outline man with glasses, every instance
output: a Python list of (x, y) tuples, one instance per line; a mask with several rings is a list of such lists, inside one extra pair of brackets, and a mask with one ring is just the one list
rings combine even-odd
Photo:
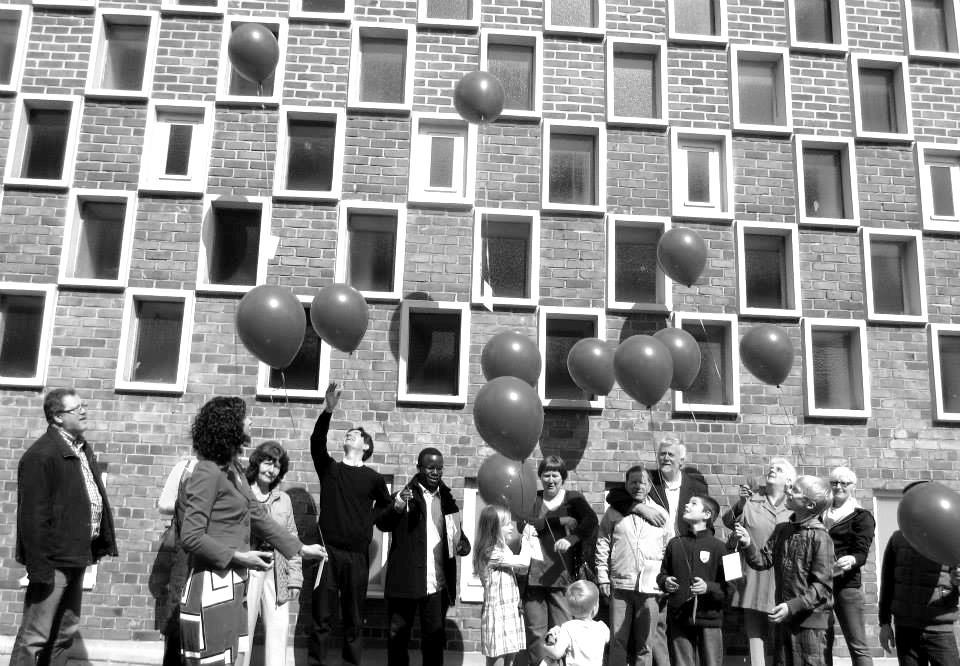
[(22, 622), (11, 653), (10, 666), (66, 665), (67, 654), (79, 630), (84, 569), (106, 555), (118, 556), (111, 511), (91, 447), (84, 438), (87, 416), (86, 407), (73, 389), (54, 389), (45, 396), (43, 408), (48, 426), (46, 433), (33, 443), (21, 458), (18, 469), (18, 491), (16, 560), (25, 566), (29, 577)]

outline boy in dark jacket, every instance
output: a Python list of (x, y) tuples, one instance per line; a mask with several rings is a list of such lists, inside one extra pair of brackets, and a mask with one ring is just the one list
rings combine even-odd
[(740, 544), (745, 548), (745, 556), (750, 566), (761, 570), (773, 567), (776, 585), (775, 604), (768, 617), (775, 626), (775, 657), (777, 666), (822, 666), (828, 663), (826, 633), (833, 603), (832, 576), (834, 557), (833, 541), (818, 516), (829, 506), (831, 493), (826, 480), (813, 476), (801, 476), (786, 490), (786, 504), (793, 512), (788, 522), (777, 525), (767, 543), (761, 548), (752, 542), (746, 529), (740, 524), (735, 527)]
[(683, 506), (682, 517), (691, 530), (670, 540), (667, 545), (658, 580), (661, 589), (668, 593), (667, 605), (668, 609), (667, 630), (672, 666), (720, 666), (723, 662), (722, 623), (726, 588), (722, 559), (727, 552), (726, 544), (713, 535), (712, 524), (719, 514), (719, 506), (714, 499), (701, 495), (695, 495)]

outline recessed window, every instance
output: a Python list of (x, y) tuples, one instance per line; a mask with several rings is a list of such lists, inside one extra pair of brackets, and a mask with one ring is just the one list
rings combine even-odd
[(806, 415), (814, 417), (865, 418), (870, 415), (870, 393), (865, 322), (847, 320), (803, 319), (805, 396)]
[(443, 204), (461, 207), (473, 205), (476, 162), (476, 124), (468, 123), (454, 114), (414, 114), (411, 131), (411, 148), (410, 163), (417, 166), (409, 170), (409, 202), (414, 203)]
[(731, 81), (735, 82), (735, 88), (731, 86), (731, 99), (736, 129), (743, 131), (765, 132), (776, 131), (790, 131), (792, 124), (791, 98), (787, 82), (787, 50), (774, 48), (746, 50), (738, 46), (732, 46), (730, 55), (731, 71)]
[(457, 29), (476, 29), (479, 25), (479, 0), (418, 0), (418, 23), (431, 26), (439, 26)]
[(12, 150), (7, 160), (5, 184), (62, 189), (68, 187), (72, 179), (80, 117), (79, 97), (47, 95), (39, 97), (24, 95), (19, 100), (14, 117)]
[(222, 15), (227, 7), (227, 0), (162, 0), (161, 9), (165, 14), (173, 14)]
[(928, 331), (930, 350), (930, 358), (934, 417), (937, 421), (960, 422), (960, 325), (931, 324)]
[(734, 315), (682, 313), (675, 312), (673, 326), (687, 332), (697, 341), (701, 355), (700, 371), (693, 382), (685, 391), (674, 391), (674, 410), (684, 412), (694, 412), (736, 414), (740, 408), (739, 385), (739, 339), (737, 319)]
[(513, 210), (480, 208), (475, 210), (474, 223), (473, 288), (473, 302), (489, 305), (516, 306), (532, 306), (537, 304), (539, 296), (540, 228), (540, 218), (536, 212)]
[(723, 42), (727, 36), (727, 0), (672, 0), (668, 5), (669, 29), (669, 36), (671, 40), (713, 43)]
[(28, 6), (9, 5), (4, 7), (0, 7), (0, 92), (17, 92), (21, 78), (29, 32), (31, 12)]
[(102, 190), (74, 190), (71, 195), (60, 266), (60, 283), (109, 288), (120, 288), (126, 285), (129, 270), (134, 221), (135, 205), (132, 193)]
[(575, 308), (544, 306), (539, 309), (538, 340), (543, 366), (538, 385), (544, 407), (570, 409), (603, 409), (605, 397), (587, 393), (574, 382), (567, 367), (567, 360), (571, 348), (581, 339), (590, 338), (606, 339), (606, 322), (604, 310), (596, 308)]
[(98, 14), (94, 39), (94, 45), (87, 80), (87, 95), (143, 98), (149, 95), (152, 85), (152, 76), (158, 33), (155, 13), (130, 11), (120, 12), (111, 11)]
[(311, 323), (309, 315), (312, 296), (298, 296), (299, 301), (304, 305), (305, 317), (304, 339), (299, 351), (287, 368), (275, 369), (262, 362), (258, 363), (257, 395), (265, 397), (278, 397), (302, 399), (322, 399), (329, 381), (330, 347), (319, 338)]
[[(217, 95), (218, 101), (234, 103), (279, 104), (285, 72), (285, 61), (287, 34), (286, 22), (282, 20), (268, 21), (240, 20), (228, 17), (224, 19), (223, 39), (220, 57), (220, 66)], [(228, 53), (228, 45), (233, 32), (246, 23), (257, 23), (271, 32), (278, 43), (279, 51), (279, 59), (275, 69), (264, 81), (252, 82), (242, 77), (234, 68)]]
[(201, 247), (198, 265), (197, 290), (243, 293), (255, 286), (264, 282), (266, 275), (266, 250), (270, 227), (270, 201), (257, 197), (250, 197), (239, 201), (232, 198), (214, 199), (210, 198), (205, 202), (201, 236)]
[(352, 18), (354, 11), (354, 0), (290, 0), (290, 17), (302, 20), (311, 20), (333, 22), (349, 22)]
[(672, 210), (674, 216), (689, 218), (732, 219), (733, 190), (732, 173), (731, 136), (729, 132), (719, 132), (671, 128), (671, 152)]
[(193, 104), (151, 100), (148, 106), (147, 130), (145, 135), (143, 152), (141, 156), (139, 190), (153, 192), (172, 192), (188, 194), (200, 194), (204, 191), (206, 184), (213, 124), (213, 104)]
[(672, 282), (657, 266), (657, 248), (661, 237), (670, 227), (669, 218), (613, 215), (608, 217), (607, 236), (607, 307), (614, 310), (634, 311), (667, 312), (672, 308)]
[(387, 112), (408, 113), (413, 98), (413, 74), (415, 35), (413, 26), (385, 27), (381, 24), (355, 24), (352, 28), (351, 61), (349, 71), (349, 107), (357, 109), (367, 109)]
[(274, 196), (298, 199), (335, 199), (340, 197), (342, 177), (343, 147), (346, 119), (343, 110), (319, 110), (302, 108), (282, 108), (274, 184)]
[(359, 291), (368, 299), (400, 300), (402, 291), (406, 220), (406, 208), (400, 205), (384, 204), (369, 202), (342, 202), (338, 209), (338, 240), (335, 273), (336, 281), (348, 284)]
[(865, 276), (868, 320), (873, 321), (900, 323), (924, 323), (926, 319), (926, 300), (922, 243), (922, 234), (918, 231), (890, 231), (863, 227), (861, 241)]
[(918, 143), (916, 148), (920, 182), (924, 229), (934, 231), (960, 232), (960, 144), (928, 144)]
[(865, 57), (855, 53), (850, 59), (856, 135), (862, 139), (907, 141), (912, 139), (911, 118), (912, 114), (906, 76), (907, 61), (905, 57), (889, 56), (883, 57), (877, 56)]
[(605, 209), (606, 191), (606, 131), (604, 125), (597, 123), (561, 123), (545, 120), (543, 127), (543, 159), (542, 208), (548, 210), (603, 213)]
[(797, 175), (798, 199), (801, 203), (800, 223), (810, 225), (845, 226), (858, 226), (859, 219), (857, 185), (854, 173), (854, 149), (852, 140), (821, 138), (814, 139), (795, 137), (795, 154), (797, 161)]
[(800, 317), (801, 311), (798, 296), (800, 292), (799, 267), (798, 232), (796, 225), (747, 222), (738, 221), (736, 225), (738, 292), (738, 310), (741, 315), (772, 317)]
[(401, 307), (401, 326), (398, 401), (461, 405), (466, 403), (469, 348), (469, 305), (460, 303), (425, 301), (404, 301)]
[(847, 47), (845, 0), (787, 0), (791, 46), (795, 49), (818, 51), (838, 51)]
[(22, 283), (0, 283), (0, 385), (20, 387), (41, 387), (45, 385), (56, 302), (56, 287), (52, 285), (41, 286)]
[(607, 68), (607, 121), (620, 124), (633, 124), (659, 127), (666, 125), (666, 68), (665, 43), (646, 40), (622, 40), (608, 39), (606, 48)]
[(602, 36), (605, 29), (605, 19), (606, 9), (604, 0), (544, 0), (544, 30), (548, 33), (570, 33), (588, 36)]
[(126, 290), (115, 386), (117, 390), (126, 391), (168, 393), (181, 393), (185, 390), (189, 363), (190, 341), (194, 308), (194, 296), (190, 291), (134, 288)]
[(500, 81), (504, 88), (505, 96), (504, 107), (501, 118), (532, 118), (540, 115), (542, 104), (542, 34), (516, 31), (494, 31), (484, 30), (481, 34), (481, 61), (486, 63), (486, 70)]
[(908, 44), (911, 55), (936, 59), (941, 58), (951, 60), (960, 58), (960, 47), (958, 43), (957, 4), (956, 0), (906, 0), (904, 4)]

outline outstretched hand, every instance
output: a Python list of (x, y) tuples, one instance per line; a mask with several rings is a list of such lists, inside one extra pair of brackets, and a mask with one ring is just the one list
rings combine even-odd
[(333, 412), (338, 404), (342, 391), (335, 382), (331, 382), (326, 389), (324, 400), (324, 407), (327, 412)]

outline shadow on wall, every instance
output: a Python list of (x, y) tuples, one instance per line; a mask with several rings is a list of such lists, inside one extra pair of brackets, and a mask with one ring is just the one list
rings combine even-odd
[(547, 410), (544, 416), (544, 424), (540, 444), (542, 457), (534, 462), (538, 465), (543, 458), (553, 455), (563, 458), (569, 472), (573, 473), (582, 459), (588, 445), (589, 425), (589, 415), (585, 413), (563, 410), (551, 411)]

